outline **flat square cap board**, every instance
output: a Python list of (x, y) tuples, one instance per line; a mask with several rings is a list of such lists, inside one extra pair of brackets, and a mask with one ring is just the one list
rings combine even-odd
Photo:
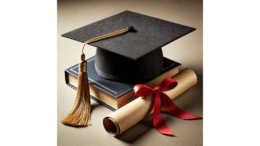
[(118, 37), (114, 37), (92, 43), (90, 45), (104, 49), (112, 52), (135, 60), (150, 52), (167, 44), (195, 30), (195, 28), (189, 27), (175, 23), (144, 15), (129, 11), (125, 11), (118, 14), (112, 16), (90, 24), (74, 30), (64, 34), (62, 36), (84, 43), (88, 40), (122, 29), (123, 29), (129, 26), (133, 26), (136, 32), (127, 33)]
[[(163, 67), (163, 58), (161, 48), (162, 47), (175, 40), (195, 30), (195, 28), (190, 27), (179, 24), (156, 18), (152, 17), (129, 11), (125, 11), (109, 17), (93, 23), (87, 25), (66, 33), (61, 36), (68, 38), (84, 43), (89, 40), (97, 37), (117, 31), (123, 29), (130, 26), (134, 27), (134, 31), (129, 32), (94, 42), (89, 44), (90, 45), (97, 47), (97, 53), (101, 54), (103, 63), (98, 61), (99, 56), (100, 55), (96, 54), (96, 60), (98, 65), (96, 65), (97, 71), (101, 72), (100, 74), (104, 73), (104, 76), (111, 75), (111, 78), (109, 77), (103, 77), (110, 79), (121, 78), (126, 74), (120, 71), (118, 72), (114, 71), (119, 69), (119, 67), (126, 66), (130, 67), (129, 71), (136, 68), (131, 67), (138, 66), (142, 68), (149, 65), (151, 69), (146, 68), (142, 69), (141, 74), (142, 78), (149, 78), (154, 77), (161, 73), (154, 73), (154, 71), (157, 72)], [(126, 59), (126, 64), (115, 65), (115, 61), (119, 59), (113, 60), (111, 56), (115, 58)], [(155, 58), (153, 63), (149, 63), (149, 59)], [(110, 66), (110, 69), (107, 69), (106, 65)], [(133, 62), (139, 62), (138, 64), (134, 64)], [(108, 61), (103, 59), (107, 57)], [(148, 73), (145, 73), (145, 70), (148, 70)], [(140, 73), (137, 73), (137, 76), (140, 76)]]

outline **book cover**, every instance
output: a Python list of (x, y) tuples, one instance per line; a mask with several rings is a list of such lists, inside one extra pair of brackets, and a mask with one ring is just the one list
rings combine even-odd
[[(87, 62), (87, 70), (89, 82), (90, 86), (92, 86), (110, 95), (114, 98), (117, 99), (121, 97), (125, 94), (133, 90), (134, 86), (139, 83), (123, 83), (105, 79), (100, 77), (97, 73), (95, 69), (95, 56), (92, 57), (86, 60)], [(76, 64), (65, 70), (65, 80), (67, 85), (75, 90), (77, 90), (76, 83), (72, 84), (69, 80), (68, 76), (71, 75), (75, 77), (75, 80), (78, 76), (78, 72), (79, 72), (78, 68), (78, 64)], [(181, 65), (180, 63), (176, 62), (164, 57), (164, 66), (160, 76), (164, 74)], [(98, 99), (93, 96), (91, 96), (91, 98), (100, 104), (104, 106), (113, 111), (117, 110), (104, 102)], [(141, 82), (144, 84), (148, 83), (150, 81), (147, 81), (149, 80)]]

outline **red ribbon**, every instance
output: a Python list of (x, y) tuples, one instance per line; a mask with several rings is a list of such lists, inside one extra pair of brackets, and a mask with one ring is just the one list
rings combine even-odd
[(183, 119), (200, 119), (201, 117), (192, 114), (182, 110), (178, 108), (168, 96), (164, 93), (161, 92), (163, 91), (167, 91), (172, 89), (176, 87), (178, 83), (174, 80), (169, 77), (167, 77), (161, 82), (160, 86), (153, 89), (143, 84), (138, 84), (134, 87), (134, 91), (137, 96), (140, 97), (140, 96), (145, 98), (150, 95), (155, 94), (152, 106), (154, 106), (154, 111), (152, 120), (153, 124), (157, 131), (163, 134), (174, 136), (173, 132), (172, 132), (166, 124), (161, 115), (161, 103), (162, 105), (161, 98), (162, 98), (164, 103), (164, 107), (167, 112), (172, 115), (178, 118)]

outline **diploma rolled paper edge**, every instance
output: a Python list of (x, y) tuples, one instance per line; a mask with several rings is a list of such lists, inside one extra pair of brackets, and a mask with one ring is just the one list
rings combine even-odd
[[(115, 112), (109, 115), (103, 119), (103, 124), (106, 131), (110, 134), (115, 137), (121, 134), (139, 122), (147, 116), (152, 113), (153, 113), (153, 109), (151, 109), (153, 99), (154, 95), (145, 98), (139, 97), (133, 101), (121, 108)], [(171, 78), (178, 82), (178, 84), (174, 89), (167, 91), (163, 92), (166, 94), (173, 100), (175, 98), (193, 86), (197, 83), (197, 77), (194, 71), (188, 68), (187, 68), (182, 71), (176, 75), (172, 77)]]

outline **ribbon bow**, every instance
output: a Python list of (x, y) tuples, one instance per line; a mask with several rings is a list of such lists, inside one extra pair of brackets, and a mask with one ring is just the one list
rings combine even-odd
[(172, 89), (176, 87), (178, 83), (174, 80), (169, 77), (167, 77), (160, 83), (159, 87), (153, 88), (153, 89), (143, 84), (138, 84), (134, 87), (134, 91), (137, 96), (140, 97), (140, 96), (145, 98), (150, 95), (155, 94), (152, 105), (154, 108), (153, 119), (152, 117), (153, 124), (157, 131), (163, 134), (174, 136), (173, 132), (172, 132), (166, 124), (161, 115), (161, 98), (163, 99), (164, 107), (167, 112), (172, 115), (178, 118), (183, 119), (200, 119), (201, 117), (192, 114), (182, 110), (178, 108), (168, 96), (164, 93), (161, 91), (167, 91)]

